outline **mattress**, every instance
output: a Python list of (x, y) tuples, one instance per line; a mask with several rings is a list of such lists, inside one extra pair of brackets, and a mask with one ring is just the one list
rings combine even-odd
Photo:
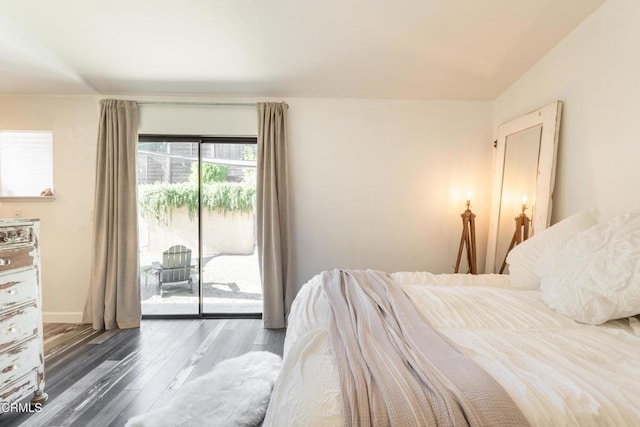
[[(392, 277), (405, 291), (425, 319), (500, 383), (533, 426), (565, 425), (588, 426), (640, 426), (640, 407), (637, 403), (640, 395), (640, 322), (635, 318), (612, 321), (600, 326), (583, 325), (550, 310), (544, 305), (539, 291), (510, 290), (508, 279), (500, 275), (435, 275), (427, 273), (393, 273)], [(318, 275), (302, 287), (292, 307), (285, 343), (283, 368), (273, 391), (264, 426), (342, 426), (342, 411), (338, 374), (333, 362), (328, 340), (329, 306), (321, 287), (320, 279)]]

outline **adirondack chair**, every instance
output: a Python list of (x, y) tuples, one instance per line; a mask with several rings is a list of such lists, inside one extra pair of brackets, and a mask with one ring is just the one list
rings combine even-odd
[(193, 281), (191, 275), (193, 268), (191, 265), (191, 258), (192, 250), (182, 245), (174, 245), (163, 252), (162, 264), (157, 262), (153, 263), (153, 267), (158, 279), (160, 294), (161, 298), (164, 292), (163, 285), (170, 283), (186, 282), (193, 292)]

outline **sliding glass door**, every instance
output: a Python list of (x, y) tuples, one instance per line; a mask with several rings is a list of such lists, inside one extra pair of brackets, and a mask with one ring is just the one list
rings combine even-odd
[(138, 146), (138, 218), (140, 273), (140, 291), (143, 315), (199, 315), (199, 273), (200, 269), (198, 212), (199, 140), (183, 140), (141, 139)]
[(215, 138), (171, 136), (141, 136), (138, 151), (138, 177), (140, 268), (140, 289), (143, 316), (242, 316), (259, 314), (262, 310), (262, 293), (256, 254), (255, 178), (256, 174), (256, 149), (255, 138)]
[(208, 141), (201, 144), (201, 211), (203, 263), (202, 289), (203, 293), (203, 312), (207, 314), (218, 313), (260, 313), (262, 309), (262, 293), (256, 251), (256, 226), (255, 203), (256, 181), (256, 144), (237, 142), (229, 143)]

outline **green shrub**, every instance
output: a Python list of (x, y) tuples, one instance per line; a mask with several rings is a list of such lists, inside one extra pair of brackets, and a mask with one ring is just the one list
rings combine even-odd
[[(139, 186), (139, 203), (142, 216), (154, 218), (161, 222), (168, 223), (172, 209), (187, 207), (191, 219), (195, 219), (198, 209), (198, 191), (196, 183), (188, 182), (189, 183), (159, 184), (145, 184)], [(203, 208), (222, 213), (230, 213), (241, 212), (248, 213), (254, 211), (255, 201), (255, 188), (244, 183), (223, 182), (202, 183), (202, 202)]]
[[(226, 180), (228, 171), (228, 167), (225, 165), (209, 163), (205, 163), (203, 162), (201, 166), (202, 176), (202, 184), (214, 182), (222, 182)], [(197, 183), (198, 171), (198, 166), (197, 162), (193, 162), (191, 166), (191, 173), (189, 177), (189, 181), (193, 183)]]

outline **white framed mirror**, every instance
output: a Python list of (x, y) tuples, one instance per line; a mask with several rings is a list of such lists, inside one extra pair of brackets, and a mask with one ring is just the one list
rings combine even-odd
[(557, 101), (540, 109), (503, 124), (499, 127), (495, 159), (490, 223), (485, 268), (485, 273), (498, 273), (501, 269), (516, 231), (516, 218), (524, 211), (530, 220), (529, 237), (549, 226), (551, 218), (552, 196), (554, 186), (556, 161), (560, 121), (562, 106), (561, 101)]

